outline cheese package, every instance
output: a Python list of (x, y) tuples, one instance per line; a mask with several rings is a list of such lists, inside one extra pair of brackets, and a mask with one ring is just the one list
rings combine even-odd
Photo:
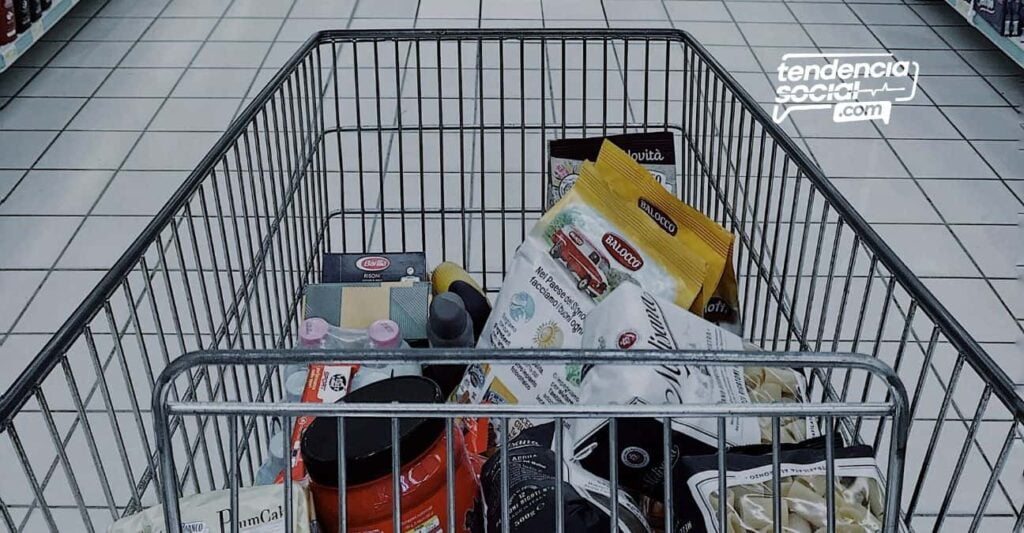
[[(284, 533), (286, 529), (285, 497), (283, 485), (267, 485), (239, 489), (238, 496), (239, 502), (238, 517), (232, 516), (230, 490), (222, 490), (196, 494), (179, 499), (179, 506), (182, 531), (192, 533), (215, 533), (231, 531), (232, 522), (237, 522), (240, 533)], [(138, 513), (121, 519), (110, 526), (107, 533), (166, 533), (162, 505), (157, 505)], [(292, 530), (296, 533), (310, 533), (316, 530), (315, 517), (306, 489), (295, 482), (292, 487)]]

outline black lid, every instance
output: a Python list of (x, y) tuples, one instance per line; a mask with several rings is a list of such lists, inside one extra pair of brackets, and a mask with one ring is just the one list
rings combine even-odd
[[(349, 486), (371, 481), (391, 474), (391, 420), (387, 418), (345, 418), (345, 442), (346, 472)], [(301, 440), (301, 451), (306, 470), (313, 481), (325, 486), (337, 486), (337, 419), (332, 417), (317, 417), (305, 431)], [(349, 403), (439, 403), (443, 401), (439, 388), (432, 380), (418, 376), (401, 376), (372, 383), (351, 392), (339, 401)], [(399, 422), (400, 458), (402, 465), (407, 464), (429, 449), (444, 432), (444, 418), (400, 418)]]
[(462, 299), (459, 295), (451, 292), (443, 292), (432, 299), (428, 319), (430, 330), (438, 337), (444, 339), (455, 339), (460, 337), (470, 325), (470, 320)]
[(452, 292), (459, 296), (463, 302), (465, 308), (472, 320), (474, 331), (474, 338), (478, 340), (492, 310), (490, 303), (484, 295), (478, 290), (468, 283), (462, 280), (456, 280), (450, 284), (448, 291)]

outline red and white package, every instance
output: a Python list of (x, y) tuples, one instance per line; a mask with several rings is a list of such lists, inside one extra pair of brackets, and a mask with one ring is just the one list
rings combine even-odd
[[(352, 376), (358, 370), (358, 365), (344, 364), (323, 364), (318, 363), (310, 365), (305, 387), (300, 402), (309, 403), (334, 403), (341, 399), (348, 392)], [(300, 443), (303, 432), (314, 420), (315, 416), (303, 415), (296, 419), (291, 437), (290, 456), (291, 454), (292, 481), (298, 481), (304, 479), (306, 475), (300, 451)], [(276, 478), (275, 483), (283, 483), (285, 478), (283, 470)]]

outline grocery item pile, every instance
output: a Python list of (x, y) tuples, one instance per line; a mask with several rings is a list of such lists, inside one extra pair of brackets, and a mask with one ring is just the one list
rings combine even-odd
[[(453, 262), (439, 264), (429, 275), (424, 253), (326, 254), (322, 283), (306, 286), (297, 347), (335, 351), (338, 360), (283, 370), (287, 400), (307, 402), (554, 404), (615, 405), (808, 402), (807, 382), (802, 369), (687, 365), (489, 364), (487, 356), (502, 348), (742, 351), (740, 308), (732, 257), (733, 235), (703, 214), (677, 199), (672, 133), (552, 141), (549, 208), (517, 250), (494, 305), (472, 276)], [(448, 443), (443, 419), (408, 417), (398, 419), (402, 531), (433, 532), (447, 530), (450, 490), (457, 532), (501, 531), (504, 506), (512, 532), (552, 530), (560, 491), (567, 531), (608, 531), (616, 519), (619, 531), (663, 532), (666, 486), (672, 487), (672, 532), (760, 532), (773, 530), (774, 499), (780, 498), (783, 532), (823, 532), (826, 520), (825, 443), (813, 418), (781, 418), (781, 495), (773, 494), (771, 419), (735, 417), (726, 421), (726, 497), (718, 495), (718, 420), (674, 419), (671, 423), (669, 472), (664, 457), (665, 426), (659, 419), (619, 419), (613, 451), (609, 420), (571, 419), (560, 429), (550, 420), (530, 418), (492, 425), (487, 419), (459, 419)], [(298, 417), (291, 431), (292, 450), (273, 452), (256, 477), (268, 486), (285, 482), (287, 468), (298, 492), (296, 516), (313, 517), (320, 531), (337, 532), (339, 491), (345, 491), (349, 532), (392, 532), (392, 419), (349, 418), (344, 425), (345, 465), (338, 464), (337, 418)], [(882, 531), (882, 483), (871, 447), (835, 445), (835, 492), (837, 531)], [(477, 348), (480, 362), (466, 366), (417, 364), (407, 360), (379, 365), (346, 364), (345, 354), (355, 350), (429, 347)], [(184, 523), (206, 523), (210, 532), (232, 518), (208, 510), (227, 501), (222, 493), (197, 495), (206, 505), (182, 505)], [(112, 532), (145, 532), (143, 521), (160, 522), (157, 508), (115, 524)], [(267, 522), (242, 522), (241, 531), (284, 532), (283, 515), (274, 507)], [(267, 495), (252, 487), (242, 492), (243, 510), (256, 509)], [(502, 457), (507, 458), (507, 499), (502, 489)], [(719, 506), (725, 501), (728, 524), (718, 524)], [(345, 467), (347, 486), (339, 487), (338, 466)], [(446, 479), (449, 444), (454, 478)], [(555, 430), (565, 439), (556, 449)], [(613, 489), (619, 506), (611, 510)]]

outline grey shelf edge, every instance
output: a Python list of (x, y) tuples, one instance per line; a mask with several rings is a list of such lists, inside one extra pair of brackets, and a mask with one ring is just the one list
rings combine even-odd
[(54, 0), (53, 5), (45, 11), (40, 19), (32, 24), (29, 30), (19, 35), (13, 42), (0, 46), (0, 72), (4, 71), (15, 63), (17, 59), (25, 53), (46, 34), (45, 33), (59, 22), (79, 0)]

